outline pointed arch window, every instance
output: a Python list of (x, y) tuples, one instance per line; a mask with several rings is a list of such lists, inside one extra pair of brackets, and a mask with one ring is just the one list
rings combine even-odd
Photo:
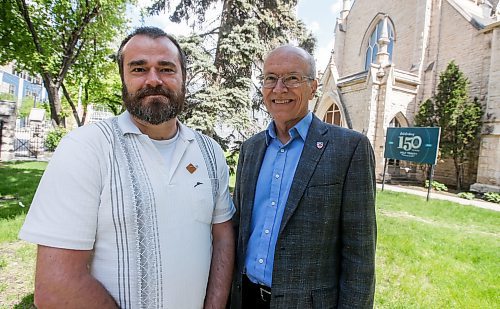
[[(375, 63), (376, 61), (377, 54), (379, 50), (378, 40), (380, 39), (382, 33), (383, 23), (383, 18), (377, 24), (375, 28), (371, 34), (367, 44), (365, 62), (365, 70), (369, 70), (371, 63)], [(392, 64), (392, 57), (394, 45), (394, 31), (392, 23), (388, 20), (387, 25), (388, 37), (390, 41), (388, 45), (389, 60)]]
[(395, 116), (390, 122), (389, 125), (389, 127), (393, 127), (398, 128), (402, 127), (401, 123), (399, 121)]
[(327, 123), (334, 124), (340, 126), (342, 126), (342, 119), (341, 112), (337, 105), (336, 104), (332, 104), (325, 114), (323, 121)]

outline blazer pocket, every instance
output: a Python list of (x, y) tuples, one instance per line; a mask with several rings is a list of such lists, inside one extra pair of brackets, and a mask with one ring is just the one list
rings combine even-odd
[(332, 183), (332, 184), (310, 185), (306, 190), (306, 196), (311, 198), (326, 197), (324, 196), (332, 197), (332, 195), (340, 193), (341, 189), (341, 187), (340, 183)]
[(342, 186), (339, 182), (334, 184), (311, 186), (306, 189), (305, 195), (301, 203), (301, 207), (308, 208), (303, 220), (319, 223), (322, 223), (314, 228), (320, 230), (321, 230), (338, 220), (338, 215), (341, 203), (342, 195)]
[(317, 309), (332, 309), (337, 307), (338, 299), (338, 293), (336, 288), (332, 287), (325, 287), (327, 288), (313, 289), (311, 292), (312, 304), (312, 308)]

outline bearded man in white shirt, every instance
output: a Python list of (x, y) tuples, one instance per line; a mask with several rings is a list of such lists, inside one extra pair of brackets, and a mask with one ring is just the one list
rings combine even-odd
[(64, 307), (72, 308), (224, 308), (228, 297), (234, 261), (234, 240), (231, 218), (235, 210), (228, 191), (229, 175), (223, 152), (215, 141), (186, 127), (176, 119), (183, 108), (185, 95), (186, 59), (176, 40), (158, 28), (143, 27), (137, 29), (123, 41), (118, 51), (118, 63), (123, 87), (123, 101), (127, 111), (119, 116), (74, 130), (62, 140), (43, 176), (19, 237), (38, 244), (35, 286), (35, 303), (38, 308)]

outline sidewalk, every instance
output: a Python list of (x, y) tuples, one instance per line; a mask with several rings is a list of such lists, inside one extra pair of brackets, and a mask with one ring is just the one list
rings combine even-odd
[[(500, 204), (492, 203), (484, 201), (474, 200), (468, 200), (460, 198), (456, 196), (452, 196), (431, 191), (430, 196), (429, 194), (429, 199), (435, 199), (446, 200), (465, 205), (473, 206), (496, 211), (500, 211)], [(402, 192), (421, 196), (425, 198), (427, 197), (427, 191), (421, 191), (409, 188), (403, 186), (399, 186), (386, 184), (384, 186), (384, 190), (396, 191), (397, 192)], [(382, 184), (377, 183), (377, 188), (380, 189), (382, 188)]]

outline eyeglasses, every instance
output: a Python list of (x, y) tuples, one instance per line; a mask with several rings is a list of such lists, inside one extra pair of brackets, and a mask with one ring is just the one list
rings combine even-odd
[(277, 84), (279, 79), (281, 79), (286, 88), (294, 88), (298, 87), (303, 83), (309, 80), (314, 80), (314, 78), (307, 76), (291, 73), (293, 74), (287, 74), (280, 76), (273, 74), (269, 74), (261, 76), (262, 83), (264, 88), (274, 88)]

